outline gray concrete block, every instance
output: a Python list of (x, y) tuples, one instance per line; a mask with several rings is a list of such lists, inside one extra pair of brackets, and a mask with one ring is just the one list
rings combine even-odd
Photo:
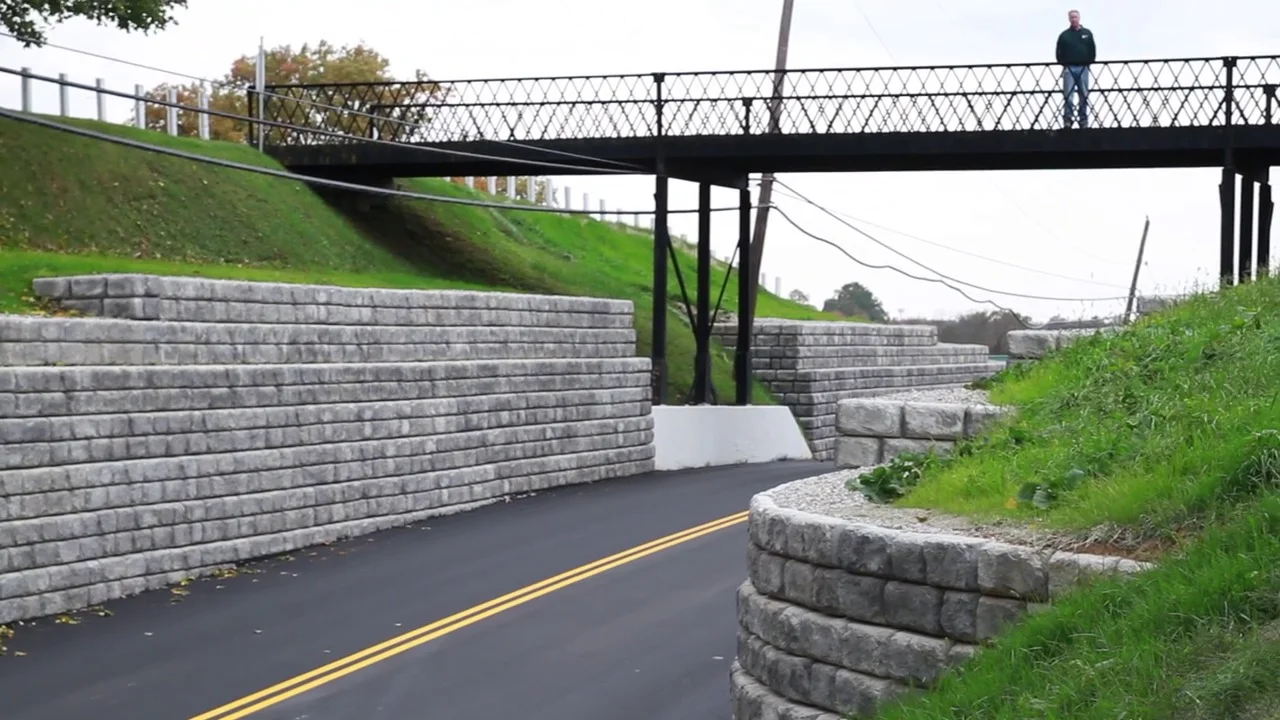
[(975, 626), (976, 632), (976, 641), (985, 641), (996, 637), (1008, 627), (1020, 621), (1027, 613), (1027, 605), (1025, 601), (1006, 598), (994, 597), (984, 595), (979, 598), (977, 609)]
[(839, 468), (852, 468), (873, 466), (881, 463), (883, 439), (869, 437), (856, 437), (844, 436), (835, 439), (833, 448), (835, 464)]
[(959, 404), (908, 402), (903, 405), (903, 423), (902, 436), (909, 438), (943, 440), (955, 440), (964, 437), (966, 410), (966, 406)]
[(950, 453), (954, 447), (954, 441), (940, 440), (930, 440), (895, 438), (891, 438), (883, 440), (882, 455), (882, 462), (887, 462), (903, 454), (923, 454), (931, 451), (944, 456)]
[(896, 581), (890, 581), (885, 584), (883, 616), (886, 625), (897, 629), (910, 630), (932, 635), (942, 635), (940, 618), (944, 591), (940, 588)]
[(984, 546), (978, 557), (978, 586), (984, 594), (1035, 601), (1048, 600), (1048, 555), (1028, 548), (998, 543), (992, 543)]
[(982, 405), (971, 405), (966, 409), (965, 432), (965, 437), (975, 437), (981, 434), (999, 422), (1001, 418), (1010, 413), (1012, 409), (1004, 406)]

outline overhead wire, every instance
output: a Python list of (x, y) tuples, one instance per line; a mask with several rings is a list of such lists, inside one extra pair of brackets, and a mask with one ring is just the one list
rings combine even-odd
[[(68, 46), (41, 42), (40, 47), (47, 47), (163, 74), (192, 80), (212, 86), (244, 91), (251, 89), (247, 86), (212, 79)], [(262, 89), (260, 93), (265, 97), (272, 97), (296, 102), (315, 108), (334, 111), (394, 124), (416, 128), (421, 126), (410, 121), (382, 116)], [(632, 170), (647, 171), (643, 166), (581, 154), (530, 145), (513, 141), (485, 138), (480, 141), (516, 147), (526, 150), (602, 163)], [(512, 162), (527, 162), (499, 156), (490, 156), (464, 153), (438, 148), (414, 146), (425, 151), (454, 154)], [(6, 37), (22, 42), (36, 42), (32, 39), (0, 30), (0, 37)], [(447, 81), (423, 81), (441, 85)], [(562, 166), (570, 170), (575, 166)]]
[[(1071, 281), (1100, 286), (1127, 290), (1125, 286), (1072, 276), (1064, 275), (1003, 260), (983, 255), (931, 240), (840, 211), (828, 210), (833, 214), (898, 235), (918, 241), (922, 243), (978, 259), (1029, 272)], [(774, 190), (780, 195), (803, 203), (804, 199), (785, 190), (780, 191)]]
[[(514, 211), (585, 215), (596, 215), (596, 211), (467, 199), (370, 186), (279, 170), (196, 154), (83, 128), (68, 125), (18, 111), (0, 107), (0, 117), (83, 137), (201, 163), (316, 185), (385, 196), (399, 197), (451, 204)], [(611, 213), (653, 215), (655, 210), (616, 210)], [(669, 209), (667, 214), (688, 214), (700, 211), (696, 209)], [(740, 210), (737, 206), (718, 210)]]
[(1073, 302), (1097, 302), (1126, 300), (1128, 296), (1094, 297), (1062, 297), (1044, 296), (1004, 291), (986, 287), (952, 277), (918, 261), (840, 217), (825, 207), (811, 200), (781, 180), (774, 179), (776, 183), (795, 194), (804, 202), (818, 209), (847, 227), (906, 260), (938, 276), (954, 283), (992, 294), (1035, 300)]
[(832, 247), (849, 259), (857, 264), (870, 269), (891, 270), (915, 280), (940, 284), (956, 292), (975, 304), (986, 304), (1012, 316), (1023, 328), (1033, 330), (1047, 327), (1052, 323), (1033, 324), (1026, 321), (1021, 314), (992, 300), (975, 298), (959, 288), (941, 279), (918, 276), (892, 265), (881, 265), (867, 262), (856, 257), (838, 243), (813, 233), (799, 224), (777, 205), (773, 203), (771, 210), (777, 213), (799, 232), (814, 240)]

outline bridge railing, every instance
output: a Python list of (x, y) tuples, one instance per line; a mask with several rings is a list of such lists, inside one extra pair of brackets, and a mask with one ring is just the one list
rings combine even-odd
[[(1063, 68), (1055, 63), (972, 66), (789, 70), (778, 79), (773, 71), (707, 72), (486, 80), (267, 86), (264, 117), (296, 127), (267, 129), (267, 145), (353, 144), (368, 136), (418, 144), (490, 139), (526, 141), (780, 134), (908, 133), (1046, 131), (1064, 128)], [(1280, 56), (1096, 62), (1089, 70), (1088, 128), (1124, 129), (1280, 124), (1276, 87), (1280, 84)], [(345, 135), (339, 139), (310, 131), (318, 128)]]

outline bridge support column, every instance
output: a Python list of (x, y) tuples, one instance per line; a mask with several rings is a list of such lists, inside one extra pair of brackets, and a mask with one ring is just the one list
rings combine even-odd
[(652, 405), (665, 405), (667, 394), (667, 363), (666, 350), (667, 328), (667, 297), (668, 293), (667, 270), (667, 257), (669, 241), (668, 212), (668, 179), (659, 167), (656, 177), (653, 260), (653, 306), (651, 355), (652, 363)]
[(1235, 205), (1235, 180), (1233, 168), (1225, 166), (1222, 171), (1222, 177), (1219, 188), (1220, 198), (1221, 229), (1220, 240), (1220, 288), (1232, 285), (1234, 281), (1234, 257), (1235, 223), (1234, 217)]
[(738, 248), (739, 267), (738, 272), (737, 334), (734, 369), (735, 379), (735, 405), (749, 405), (751, 397), (751, 346), (753, 338), (752, 317), (749, 311), (751, 299), (751, 279), (755, 270), (751, 261), (751, 194), (748, 183), (744, 180), (743, 186), (739, 191), (739, 225)]
[(1257, 251), (1256, 274), (1258, 278), (1268, 277), (1270, 269), (1270, 239), (1271, 221), (1274, 209), (1274, 204), (1272, 198), (1272, 189), (1269, 179), (1269, 167), (1262, 167), (1259, 172), (1257, 178), (1259, 183), (1257, 229)]
[(711, 212), (711, 184), (699, 183), (697, 267), (696, 272), (697, 296), (695, 337), (696, 345), (694, 383), (691, 404), (711, 404), (710, 313), (710, 295), (711, 243), (710, 234)]
[(1249, 282), (1253, 279), (1253, 234), (1255, 217), (1254, 213), (1255, 183), (1255, 173), (1249, 170), (1241, 172), (1240, 183), (1240, 206), (1238, 252), (1237, 282), (1242, 284)]

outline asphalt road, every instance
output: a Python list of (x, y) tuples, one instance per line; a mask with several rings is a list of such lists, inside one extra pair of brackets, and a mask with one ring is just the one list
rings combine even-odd
[[(0, 716), (6, 720), (239, 720), (351, 720), (357, 718), (421, 718), (435, 720), (516, 717), (526, 720), (716, 720), (729, 718), (728, 671), (735, 649), (734, 589), (745, 577), (745, 523), (719, 528), (566, 580), (476, 615), (453, 616), (561, 573), (746, 509), (751, 494), (789, 480), (825, 472), (827, 464), (781, 463), (664, 473), (567, 488), (261, 562), (238, 577), (195, 581), (183, 597), (161, 590), (108, 604), (109, 618), (81, 612), (79, 624), (57, 624), (49, 620), (18, 628), (8, 657), (0, 658)], [(248, 701), (243, 698), (413, 630), (452, 617), (440, 629), (376, 654)]]

